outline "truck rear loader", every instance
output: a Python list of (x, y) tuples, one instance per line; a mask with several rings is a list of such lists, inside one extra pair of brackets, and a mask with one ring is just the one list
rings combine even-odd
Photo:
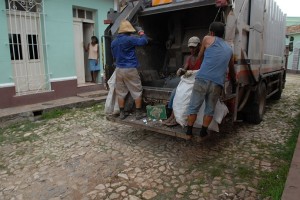
[[(144, 47), (139, 47), (136, 51), (140, 64), (139, 70), (143, 87), (143, 100), (146, 105), (153, 105), (167, 102), (177, 79), (174, 75), (183, 64), (186, 57), (189, 53), (187, 42), (190, 37), (197, 36), (201, 39), (208, 33), (209, 25), (214, 21), (219, 21), (226, 24), (225, 39), (232, 47), (234, 54), (235, 68), (237, 87), (234, 89), (227, 78), (221, 99), (227, 106), (234, 122), (240, 120), (256, 124), (262, 121), (265, 110), (266, 100), (270, 98), (277, 100), (281, 98), (282, 91), (285, 84), (286, 66), (285, 26), (286, 16), (279, 8), (274, 0), (184, 0), (162, 1), (157, 6), (152, 2), (140, 0), (138, 1), (128, 1), (126, 7), (119, 11), (110, 10), (105, 21), (109, 24), (101, 41), (105, 44), (105, 68), (107, 78), (111, 76), (114, 70), (113, 58), (111, 52), (111, 42), (117, 34), (117, 30), (121, 21), (125, 19), (129, 20), (132, 24), (142, 26), (149, 39), (149, 44)], [(108, 116), (109, 120), (179, 137), (185, 138), (185, 131), (180, 127), (165, 128), (159, 121), (146, 122), (142, 120), (135, 120), (129, 117), (124, 120), (120, 120), (112, 116)]]

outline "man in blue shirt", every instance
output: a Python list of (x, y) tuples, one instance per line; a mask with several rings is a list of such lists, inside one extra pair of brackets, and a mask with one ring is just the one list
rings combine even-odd
[(223, 39), (225, 28), (224, 24), (220, 22), (213, 22), (209, 28), (209, 35), (204, 37), (201, 48), (199, 54), (200, 59), (203, 60), (200, 69), (197, 73), (188, 110), (188, 114), (187, 131), (186, 133), (191, 139), (192, 135), (192, 130), (195, 120), (196, 122), (197, 114), (202, 104), (205, 100), (205, 107), (202, 127), (201, 129), (200, 136), (203, 137), (207, 135), (207, 129), (213, 118), (215, 106), (221, 94), (221, 92), (224, 86), (225, 77), (227, 70), (228, 65), (229, 67), (230, 76), (233, 82), (235, 82), (234, 62), (233, 57), (233, 53), (231, 48)]
[[(136, 31), (128, 20), (123, 20), (120, 24), (117, 37), (113, 41), (111, 45), (113, 57), (114, 57), (116, 66), (116, 92), (120, 109), (120, 119), (124, 119), (127, 117), (124, 112), (125, 102), (125, 98), (129, 91), (135, 101), (136, 109), (136, 120), (141, 119), (146, 116), (141, 110), (142, 106), (142, 89), (141, 80), (137, 70), (139, 66), (135, 50), (135, 46), (142, 46), (147, 44), (148, 42), (147, 36), (143, 33), (145, 32), (138, 27)], [(130, 34), (138, 32), (139, 37)]]

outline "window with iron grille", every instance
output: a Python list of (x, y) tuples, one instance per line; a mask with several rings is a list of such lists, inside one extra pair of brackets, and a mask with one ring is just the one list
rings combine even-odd
[(38, 42), (38, 35), (36, 35), (30, 34), (32, 35), (27, 35), (27, 42), (29, 55), (29, 59), (31, 60), (35, 59), (39, 59)]
[(6, 9), (13, 10), (23, 11), (32, 12), (41, 12), (42, 8), (41, 3), (42, 5), (42, 0), (5, 0)]
[(11, 64), (13, 71), (13, 76), (12, 78), (15, 84), (16, 95), (23, 95), (48, 91), (51, 90), (50, 77), (48, 69), (49, 63), (47, 59), (47, 46), (45, 42), (47, 41), (46, 34), (46, 26), (45, 13), (43, 13), (43, 8), (44, 4), (43, 0), (5, 0), (8, 31), (8, 41), (10, 52)]
[(21, 35), (19, 34), (8, 34), (9, 40), (9, 44), (10, 50), (11, 60), (23, 60), (22, 46), (21, 39)]

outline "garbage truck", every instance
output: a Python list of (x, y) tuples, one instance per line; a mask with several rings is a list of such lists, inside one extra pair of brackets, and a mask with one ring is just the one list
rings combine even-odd
[[(112, 9), (108, 11), (107, 18), (104, 23), (108, 25), (102, 38), (105, 55), (103, 59), (107, 80), (111, 77), (114, 71), (114, 63), (111, 51), (111, 42), (116, 36), (120, 22), (125, 18), (133, 24), (142, 27), (149, 39), (149, 44), (136, 49), (137, 56), (140, 64), (139, 70), (143, 87), (143, 101), (145, 106), (166, 105), (177, 80), (176, 71), (183, 66), (185, 59), (189, 53), (187, 42), (190, 37), (197, 36), (201, 39), (208, 34), (209, 26), (214, 21), (222, 22), (226, 25), (224, 39), (233, 48), (234, 66), (237, 83), (236, 87), (230, 84), (229, 78), (226, 79), (220, 101), (226, 105), (229, 111), (229, 115), (233, 122), (241, 121), (258, 124), (263, 120), (267, 99), (279, 100), (285, 85), (287, 60), (285, 40), (286, 15), (281, 11), (274, 0), (155, 0), (150, 1), (144, 0), (134, 1), (130, 0), (122, 10), (116, 11)], [(155, 120), (135, 120), (132, 116), (122, 120), (112, 115), (107, 115), (107, 119), (112, 121), (182, 138), (186, 137), (183, 127), (167, 127), (163, 126), (160, 119)]]

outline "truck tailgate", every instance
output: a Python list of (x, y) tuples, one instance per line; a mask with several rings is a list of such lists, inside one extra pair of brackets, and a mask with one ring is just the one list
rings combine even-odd
[[(119, 118), (112, 115), (106, 115), (107, 119), (110, 121), (126, 125), (129, 125), (138, 128), (156, 132), (184, 139), (188, 139), (185, 133), (186, 129), (183, 128), (179, 125), (172, 127), (168, 127), (164, 125), (163, 125), (161, 121), (156, 121), (148, 120), (146, 117), (145, 119), (138, 120), (135, 119), (135, 115), (131, 115), (124, 119), (125, 120), (120, 120)], [(197, 140), (201, 140), (199, 136), (200, 129), (194, 127), (193, 132), (193, 139), (199, 141)], [(146, 119), (147, 123), (143, 121)]]

